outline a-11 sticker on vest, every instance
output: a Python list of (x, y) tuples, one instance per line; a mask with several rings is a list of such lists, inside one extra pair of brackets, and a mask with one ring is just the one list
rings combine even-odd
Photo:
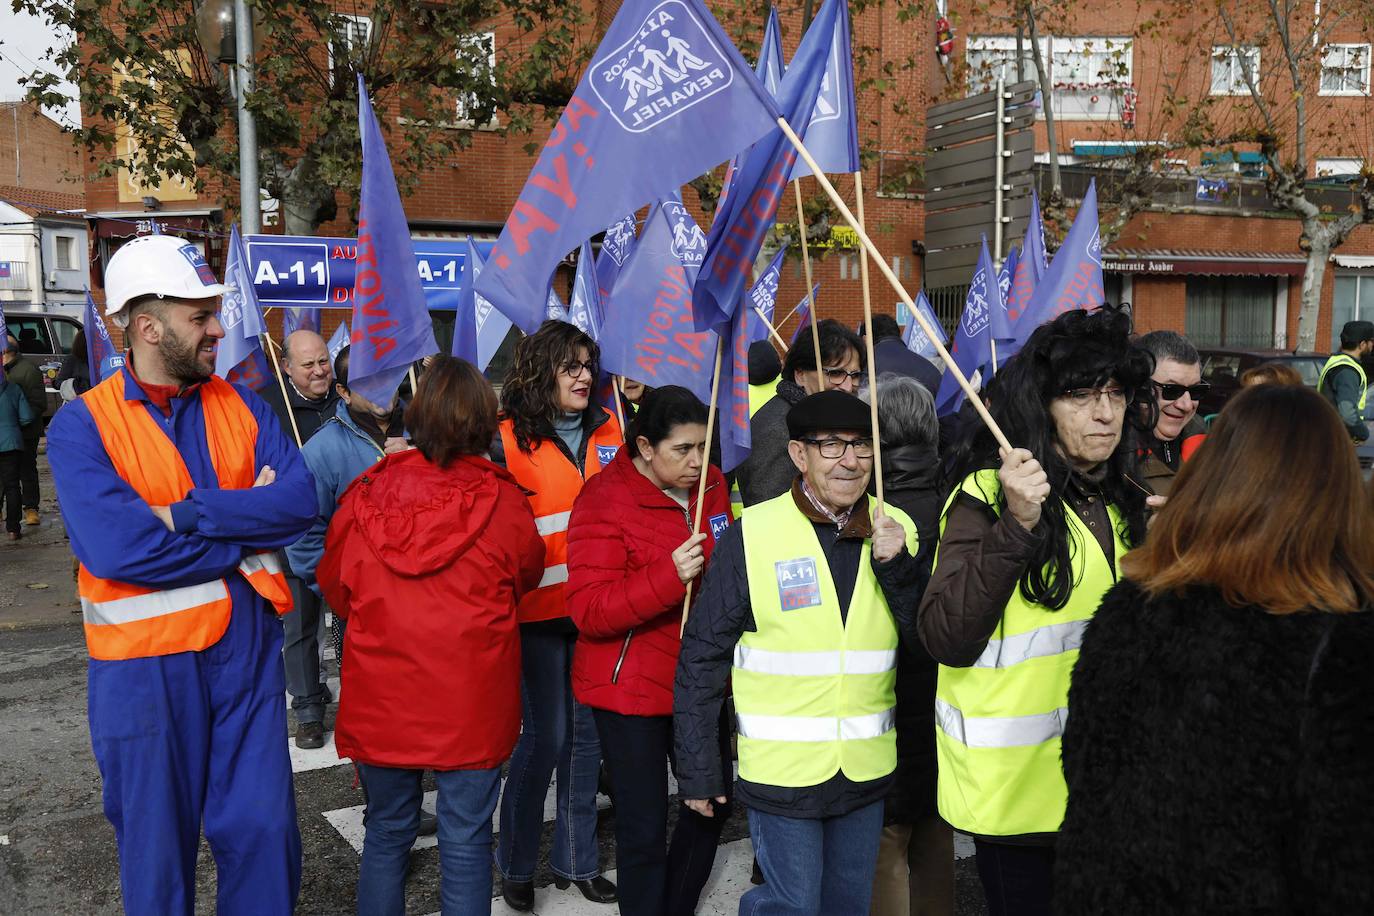
[(613, 445), (597, 445), (597, 454), (601, 467), (604, 468), (612, 462), (619, 448)]
[(783, 611), (795, 610), (822, 604), (815, 560), (811, 558), (799, 558), (790, 560), (779, 561), (775, 563), (780, 606)]
[(730, 524), (729, 516), (725, 513), (721, 513), (710, 517), (709, 522), (714, 544), (715, 544), (728, 528)]

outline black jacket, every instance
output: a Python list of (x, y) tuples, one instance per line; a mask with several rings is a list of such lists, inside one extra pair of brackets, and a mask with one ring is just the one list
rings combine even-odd
[[(310, 400), (299, 393), (288, 377), (282, 377), (290, 398), (290, 402), (301, 444), (309, 440), (320, 427), (337, 413), (339, 398), (336, 387), (332, 383), (324, 399)], [(273, 375), (268, 385), (258, 393), (272, 410), (288, 436), (292, 434), (292, 424), (285, 407), (281, 386)]]
[(1275, 616), (1254, 608), (1230, 608), (1212, 589), (1194, 588), (1181, 597), (1149, 598), (1134, 584), (1125, 581), (1109, 592), (1087, 630), (1072, 680), (1062, 754), (1069, 793), (1067, 814), (1059, 836), (1055, 880), (1057, 916), (1097, 914), (1354, 914), (1374, 911), (1374, 702), (1374, 614), (1299, 614)]
[(876, 374), (891, 373), (912, 378), (921, 383), (933, 396), (938, 393), (941, 379), (941, 373), (930, 360), (909, 350), (900, 338), (889, 337), (874, 341), (874, 358)]
[(790, 380), (782, 379), (776, 386), (777, 394), (761, 407), (750, 420), (752, 445), (749, 457), (735, 469), (734, 474), (740, 488), (743, 504), (749, 506), (777, 497), (788, 490), (797, 475), (796, 468), (788, 452), (789, 437), (785, 418), (791, 407), (806, 396), (805, 389)]

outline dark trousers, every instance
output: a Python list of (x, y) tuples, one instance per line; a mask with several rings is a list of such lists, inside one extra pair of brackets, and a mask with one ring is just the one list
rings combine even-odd
[(21, 454), (19, 474), (22, 491), (21, 499), (23, 508), (37, 510), (39, 505), (39, 484), (37, 462), (40, 441), (42, 437), (41, 424), (33, 424), (23, 429), (23, 447)]
[(294, 610), (282, 617), (284, 631), (283, 660), (287, 689), (292, 698), (291, 705), (298, 723), (323, 723), (328, 690), (321, 680), (319, 636), (322, 624), (322, 601), (301, 579), (288, 575), (287, 580), (295, 605)]
[(975, 838), (976, 862), (991, 916), (1051, 916), (1055, 849), (1051, 846), (1034, 846), (989, 842)]
[[(676, 827), (669, 845), (666, 834), (667, 761), (671, 759), (673, 748), (672, 716), (629, 716), (595, 708), (593, 712), (614, 796), (618, 898), (621, 916), (692, 916), (712, 868), (719, 839), (731, 806), (718, 806), (713, 817), (703, 817), (679, 802)], [(724, 773), (730, 771), (728, 722), (722, 724), (720, 751)]]
[(21, 476), (22, 450), (0, 451), (0, 498), (3, 502), (6, 531), (17, 533), (21, 532)]

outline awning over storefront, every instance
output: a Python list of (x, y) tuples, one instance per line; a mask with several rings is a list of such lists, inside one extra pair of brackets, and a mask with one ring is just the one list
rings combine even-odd
[(1103, 267), (1105, 271), (1141, 275), (1300, 276), (1305, 272), (1306, 257), (1302, 255), (1255, 251), (1193, 250), (1142, 250), (1117, 249), (1104, 252)]

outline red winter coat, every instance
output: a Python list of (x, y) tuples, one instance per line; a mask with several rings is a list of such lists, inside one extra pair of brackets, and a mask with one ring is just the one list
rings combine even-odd
[[(626, 447), (620, 450), (613, 462), (586, 483), (573, 506), (568, 532), (569, 574), (566, 591), (568, 612), (579, 630), (572, 675), (575, 697), (586, 705), (628, 715), (667, 716), (673, 713), (673, 681), (680, 645), (680, 628), (685, 587), (678, 577), (670, 554), (690, 536), (691, 518), (681, 505), (647, 479), (635, 466)], [(712, 465), (708, 473), (702, 531), (716, 533), (704, 542), (707, 562), (715, 541), (730, 522), (729, 494), (722, 473)], [(689, 506), (694, 515), (697, 490), (693, 487)]]
[(460, 457), (442, 469), (413, 450), (390, 456), (358, 477), (345, 493), (332, 519), (317, 576), (329, 606), (347, 620), (336, 742), (340, 757), (380, 766), (445, 770), (494, 768), (510, 756), (519, 731), (521, 658), (516, 615), (517, 598), (537, 586), (543, 573), (544, 548), (525, 495), (508, 473), (481, 457)]

